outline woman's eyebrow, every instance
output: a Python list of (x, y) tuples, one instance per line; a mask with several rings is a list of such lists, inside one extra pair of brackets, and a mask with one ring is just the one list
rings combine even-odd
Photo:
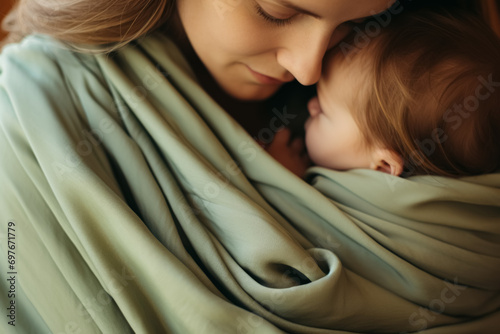
[(302, 13), (313, 17), (317, 19), (321, 18), (320, 17), (320, 15), (313, 13), (305, 9), (299, 7), (294, 4), (291, 3), (287, 0), (277, 0), (282, 6), (290, 8), (300, 13)]

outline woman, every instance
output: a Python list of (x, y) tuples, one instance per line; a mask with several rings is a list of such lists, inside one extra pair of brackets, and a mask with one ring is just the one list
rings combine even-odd
[[(64, 1), (23, 1), (9, 19), (13, 39), (33, 32), (46, 33), (61, 40), (35, 34), (5, 48), (0, 63), (0, 149), (2, 153), (0, 216), (9, 257), (0, 262), (7, 279), (2, 286), (2, 296), (7, 296), (7, 318), (2, 328), (23, 332), (140, 333), (275, 333), (406, 332), (439, 329), (453, 333), (488, 332), (498, 323), (500, 300), (498, 289), (498, 173), (475, 179), (458, 180), (420, 178), (401, 180), (361, 171), (342, 173), (313, 169), (308, 176), (314, 187), (294, 176), (265, 153), (252, 137), (262, 140), (296, 119), (292, 102), (270, 99), (285, 83), (295, 79), (303, 85), (312, 85), (320, 78), (322, 57), (350, 31), (353, 24), (392, 6), (370, 25), (379, 30), (402, 9), (401, 4), (383, 1), (230, 0), (193, 0), (140, 2)], [(90, 50), (123, 48), (109, 55), (71, 52), (68, 47)], [(157, 27), (167, 30), (130, 42)], [(388, 193), (397, 200), (387, 204)], [(367, 29), (359, 40), (370, 37)]]

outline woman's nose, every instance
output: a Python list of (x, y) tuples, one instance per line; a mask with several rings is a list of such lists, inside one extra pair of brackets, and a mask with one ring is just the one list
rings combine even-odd
[(310, 32), (303, 30), (286, 41), (287, 45), (279, 49), (277, 53), (277, 60), (279, 64), (287, 70), (295, 77), (297, 81), (306, 86), (314, 84), (318, 81), (321, 75), (323, 57), (330, 46), (331, 42), (331, 31), (315, 31), (311, 30)]
[(298, 82), (305, 86), (314, 85), (319, 79), (321, 74), (322, 64), (322, 59), (324, 55), (324, 52), (317, 50), (311, 50), (306, 47), (308, 46), (301, 46), (292, 51), (293, 50), (283, 50), (282, 57), (278, 56), (278, 62), (293, 75)]
[(321, 107), (319, 103), (319, 100), (317, 96), (314, 96), (308, 103), (307, 108), (311, 117), (314, 117), (321, 113)]

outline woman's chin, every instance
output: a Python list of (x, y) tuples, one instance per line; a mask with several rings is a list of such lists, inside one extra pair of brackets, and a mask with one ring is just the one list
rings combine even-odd
[(274, 95), (281, 87), (283, 85), (266, 85), (249, 84), (240, 86), (225, 87), (226, 93), (236, 99), (243, 101), (263, 101), (268, 99)]

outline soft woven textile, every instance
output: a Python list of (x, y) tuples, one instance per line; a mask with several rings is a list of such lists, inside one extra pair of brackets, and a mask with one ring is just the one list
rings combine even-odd
[[(3, 315), (1, 332), (32, 333), (331, 333), (357, 332), (498, 333), (500, 314), (500, 173), (457, 180), (430, 176), (403, 179), (368, 170), (337, 172), (312, 167), (305, 182), (292, 174), (274, 160), (197, 85), (194, 75), (174, 44), (161, 35), (153, 35), (110, 56), (75, 54), (46, 36), (32, 36), (5, 49), (0, 59), (0, 227), (2, 235), (1, 274), (9, 272), (7, 257), (7, 223), (15, 223), (16, 259), (16, 327)], [(2, 275), (0, 294), (5, 315), (10, 283)]]

